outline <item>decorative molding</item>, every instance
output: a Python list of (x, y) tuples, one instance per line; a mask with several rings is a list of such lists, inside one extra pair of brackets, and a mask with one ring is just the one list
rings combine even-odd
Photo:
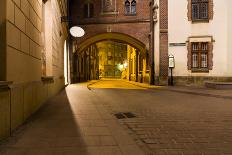
[(168, 33), (168, 29), (160, 29), (160, 33)]
[[(215, 42), (214, 38), (213, 37), (213, 36), (208, 35), (204, 35), (202, 36), (189, 36), (186, 42), (200, 42), (204, 41), (211, 42)], [(196, 40), (196, 39), (199, 41), (190, 41), (192, 40)]]
[(150, 21), (150, 19), (135, 19), (131, 20), (125, 20), (111, 21), (92, 21), (82, 22), (78, 22), (78, 25), (93, 25), (108, 24), (119, 24), (134, 23), (149, 23)]
[(186, 46), (186, 43), (169, 43), (170, 48), (171, 47), (180, 46)]

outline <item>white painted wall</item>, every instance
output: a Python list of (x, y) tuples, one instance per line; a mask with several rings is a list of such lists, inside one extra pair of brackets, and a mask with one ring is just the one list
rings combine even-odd
[[(213, 19), (208, 23), (196, 23), (192, 24), (192, 22), (188, 21), (187, 14), (188, 8), (187, 10), (188, 0), (169, 0), (168, 5), (169, 9), (169, 43), (185, 43), (190, 36), (213, 36), (214, 41), (215, 39), (213, 54), (214, 54), (213, 61), (213, 70), (208, 73), (191, 73), (187, 68), (187, 55), (188, 51), (186, 46), (181, 46), (169, 47), (169, 53), (174, 55), (175, 57), (176, 66), (174, 70), (174, 75), (177, 76), (232, 76), (231, 72), (228, 72), (228, 50), (229, 46), (227, 44), (227, 40), (231, 40), (231, 35), (229, 38), (227, 37), (228, 33), (228, 14), (225, 8), (230, 7), (232, 1), (228, 0), (214, 0), (214, 15)], [(230, 14), (231, 16), (231, 9)]]
[(227, 68), (228, 74), (232, 75), (232, 18), (231, 14), (232, 16), (232, 11), (231, 7), (232, 5), (232, 1), (230, 0), (226, 0), (228, 1), (227, 10), (227, 15), (228, 25), (227, 29), (228, 33), (228, 50), (227, 48), (228, 52), (228, 56), (227, 58), (228, 64)]

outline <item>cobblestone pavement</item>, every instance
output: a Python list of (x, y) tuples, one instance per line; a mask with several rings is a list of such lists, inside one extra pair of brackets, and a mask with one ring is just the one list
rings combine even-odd
[[(166, 91), (155, 89), (141, 89), (133, 85), (130, 86), (123, 81), (117, 80), (101, 81), (94, 83), (87, 89), (86, 85), (71, 85), (50, 101), (24, 125), (7, 140), (0, 145), (0, 154), (7, 155), (116, 155), (140, 155), (144, 154), (151, 155), (232, 155), (232, 99), (227, 99)], [(114, 89), (108, 86), (112, 85)], [(115, 117), (116, 113), (119, 119)]]
[[(126, 118), (118, 120), (129, 134), (134, 138), (137, 143), (147, 154), (162, 155), (232, 155), (232, 99), (222, 99), (214, 97), (210, 97), (195, 95), (172, 92), (169, 91), (149, 90), (144, 91), (138, 90), (131, 91), (110, 89), (106, 90), (102, 89), (94, 89), (93, 91), (98, 98), (101, 99), (100, 105), (107, 107), (109, 113), (114, 114), (120, 112), (132, 112), (138, 117), (134, 118)], [(101, 82), (104, 86), (104, 81)]]

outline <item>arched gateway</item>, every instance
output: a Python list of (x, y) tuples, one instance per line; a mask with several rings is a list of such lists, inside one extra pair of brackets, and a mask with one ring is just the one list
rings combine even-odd
[[(135, 38), (132, 37), (128, 35), (119, 33), (109, 32), (110, 33), (105, 33), (97, 35), (94, 36), (83, 41), (75, 47), (73, 63), (73, 82), (77, 82), (95, 79), (99, 78), (98, 72), (99, 74), (99, 50), (97, 46), (98, 42), (110, 42), (108, 41), (119, 43), (132, 48), (135, 50), (131, 50), (127, 49), (126, 53), (125, 53), (128, 65), (128, 80), (131, 80), (139, 82), (149, 82), (148, 79), (149, 74), (147, 72), (148, 67), (147, 56), (147, 51), (145, 44)], [(134, 68), (133, 70), (131, 66), (135, 67)]]
[[(104, 41), (113, 41), (119, 43), (123, 43), (128, 45), (134, 48), (134, 51), (129, 51), (133, 54), (128, 54), (128, 65), (132, 64), (135, 69), (133, 72), (134, 76), (129, 76), (129, 80), (141, 82), (149, 82), (149, 60), (150, 54), (149, 49), (150, 23), (149, 0), (138, 1), (136, 0), (113, 0), (109, 1), (101, 0), (70, 0), (70, 14), (72, 23), (69, 26), (73, 26), (77, 25), (82, 27), (86, 33), (84, 37), (75, 40), (73, 39), (73, 43), (76, 44), (73, 53), (74, 53), (72, 61), (73, 61), (72, 81), (75, 82), (93, 79), (97, 78), (98, 72), (96, 68), (99, 64), (98, 59), (98, 52), (97, 43)], [(129, 75), (132, 69), (128, 69)], [(92, 61), (95, 59), (97, 61)]]

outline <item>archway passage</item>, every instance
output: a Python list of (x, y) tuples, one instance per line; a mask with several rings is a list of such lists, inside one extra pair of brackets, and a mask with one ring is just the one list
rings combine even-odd
[(138, 82), (149, 82), (149, 76), (147, 56), (146, 48), (144, 44), (138, 40), (130, 36), (124, 34), (116, 33), (103, 33), (105, 34), (100, 34), (93, 37), (87, 39), (80, 44), (76, 49), (74, 53), (73, 62), (73, 82), (80, 82), (90, 80), (94, 80), (102, 78), (115, 78), (120, 79), (118, 78), (130, 80)]
[(126, 34), (111, 32), (107, 32), (109, 33), (104, 33), (96, 35), (86, 39), (87, 40), (82, 41), (78, 46), (78, 47), (77, 51), (81, 51), (83, 50), (89, 46), (98, 42), (100, 42), (106, 40), (113, 40), (117, 42), (120, 42), (125, 43), (134, 47), (144, 53), (146, 52), (146, 45), (142, 42), (137, 39)]

